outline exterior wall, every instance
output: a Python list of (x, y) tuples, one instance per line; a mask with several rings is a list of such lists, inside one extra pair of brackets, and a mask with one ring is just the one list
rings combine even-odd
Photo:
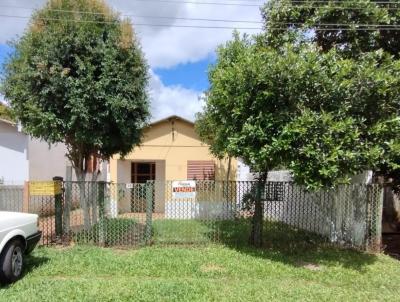
[(0, 121), (0, 180), (4, 180), (5, 183), (14, 184), (23, 184), (24, 181), (28, 179), (29, 175), (28, 173), (29, 169), (28, 152), (28, 137), (23, 133), (18, 131), (18, 127), (7, 122)]
[[(110, 162), (110, 171), (112, 176), (117, 175), (117, 180), (112, 182), (116, 182), (120, 194), (117, 196), (118, 202), (118, 210), (121, 212), (129, 212), (132, 200), (131, 199), (131, 190), (126, 187), (126, 183), (131, 183), (131, 166), (132, 160), (115, 160)], [(155, 209), (154, 209), (156, 213), (160, 213), (164, 212), (165, 186), (165, 161), (157, 160), (155, 162), (156, 168), (155, 193)]]
[(67, 151), (64, 144), (49, 145), (45, 142), (34, 138), (29, 138), (29, 180), (51, 180), (55, 176), (62, 176), (65, 180), (66, 174), (67, 159), (65, 155)]
[[(66, 179), (66, 172), (67, 166), (71, 166), (70, 160), (66, 157), (67, 149), (65, 144), (61, 143), (49, 145), (48, 143), (31, 137), (28, 144), (29, 152), (29, 180), (39, 181), (44, 180), (51, 180), (55, 176), (60, 176)], [(107, 172), (102, 169), (102, 173), (98, 175), (97, 180), (106, 180)], [(72, 180), (75, 181), (77, 180), (74, 170), (72, 168)], [(87, 174), (87, 180), (91, 182), (91, 174)], [(106, 168), (105, 164), (102, 168)]]
[[(26, 134), (20, 131), (18, 126), (7, 121), (0, 120), (0, 180), (3, 179), (6, 184), (22, 184), (27, 180), (50, 180), (55, 176), (62, 176), (65, 180), (66, 176), (66, 169), (70, 164), (66, 156), (67, 150), (65, 144), (58, 144), (49, 146), (46, 142), (30, 137)], [(107, 174), (104, 168), (102, 173), (99, 175), (98, 180), (104, 180)], [(76, 180), (74, 171), (71, 179)], [(88, 181), (92, 177), (88, 174)], [(102, 166), (106, 169), (106, 164)]]
[[(125, 160), (138, 161), (148, 161), (165, 160), (165, 180), (185, 180), (187, 177), (187, 161), (192, 160), (214, 160), (216, 164), (215, 170), (216, 174), (215, 176), (216, 180), (226, 180), (226, 175), (228, 168), (228, 160), (219, 160), (212, 156), (209, 151), (209, 147), (201, 142), (197, 134), (195, 133), (193, 124), (180, 120), (176, 120), (173, 125), (167, 121), (162, 122), (152, 125), (144, 131), (144, 141), (142, 145), (136, 148), (129, 154), (125, 158)], [(233, 159), (231, 165), (230, 179), (233, 180), (236, 178), (236, 160)], [(111, 177), (112, 181), (117, 181), (118, 175), (111, 173)], [(119, 156), (115, 156), (112, 160), (120, 160)]]
[[(187, 162), (191, 160), (201, 161), (200, 160), (208, 161), (213, 160), (215, 163), (215, 180), (226, 180), (228, 168), (228, 159), (219, 160), (210, 153), (209, 147), (201, 142), (194, 129), (194, 124), (176, 118), (173, 122), (166, 120), (160, 122), (152, 125), (144, 131), (144, 137), (142, 145), (136, 148), (122, 160), (117, 154), (110, 162), (110, 171), (111, 181), (117, 183), (127, 183), (131, 182), (130, 176), (131, 170), (130, 166), (132, 161), (138, 162), (143, 161), (156, 163), (155, 212), (164, 212), (165, 208), (165, 181), (172, 180), (187, 180)], [(229, 180), (236, 180), (237, 161), (232, 159), (231, 164), (231, 168)]]

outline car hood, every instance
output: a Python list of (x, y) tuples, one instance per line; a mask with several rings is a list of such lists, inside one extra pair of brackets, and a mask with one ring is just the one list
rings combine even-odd
[(12, 212), (0, 211), (0, 220), (7, 219), (11, 219), (16, 218), (21, 219), (25, 218), (29, 219), (36, 218), (39, 216), (35, 214), (22, 213), (18, 212)]

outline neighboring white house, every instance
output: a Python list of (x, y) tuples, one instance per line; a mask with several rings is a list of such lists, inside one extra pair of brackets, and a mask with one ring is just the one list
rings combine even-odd
[[(16, 124), (7, 120), (0, 119), (0, 183), (9, 184), (21, 185), (27, 180), (50, 180), (55, 176), (60, 176), (66, 179), (67, 166), (71, 166), (65, 155), (67, 151), (66, 146), (60, 143), (52, 145), (31, 137), (22, 131), (20, 127)], [(102, 175), (106, 176), (105, 170)], [(102, 179), (100, 174), (99, 180)], [(74, 175), (72, 179), (76, 179)]]
[[(242, 159), (238, 159), (237, 172), (236, 180), (241, 181), (252, 181), (256, 179), (257, 175), (257, 173), (253, 173), (248, 165), (245, 164)], [(268, 181), (285, 182), (287, 182), (292, 181), (292, 177), (289, 170), (276, 170), (268, 172)]]
[(16, 124), (6, 120), (0, 119), (0, 183), (6, 183), (13, 182), (13, 184), (21, 184), (29, 178), (28, 140), (28, 136), (21, 131), (21, 130)]

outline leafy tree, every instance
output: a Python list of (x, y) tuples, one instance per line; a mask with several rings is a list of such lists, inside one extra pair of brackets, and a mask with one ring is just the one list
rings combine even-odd
[[(17, 117), (21, 122), (26, 132), (49, 143), (65, 143), (78, 180), (85, 180), (87, 171), (85, 165), (93, 155), (102, 159), (107, 159), (117, 153), (124, 155), (130, 152), (134, 146), (140, 143), (141, 131), (149, 116), (149, 108), (147, 91), (148, 69), (138, 42), (133, 33), (132, 26), (128, 20), (123, 20), (100, 0), (50, 0), (44, 8), (34, 13), (28, 29), (20, 39), (13, 43), (15, 51), (6, 65), (3, 80), (3, 91)], [(89, 222), (85, 219), (86, 227)]]
[[(321, 1), (306, 0), (302, 1), (288, 0), (280, 1), (275, 0), (267, 2), (263, 10), (266, 31), (263, 37), (263, 43), (279, 48), (283, 41), (289, 41), (297, 43), (315, 42), (320, 52), (325, 52), (334, 49), (344, 57), (353, 59), (359, 62), (363, 60), (363, 54), (379, 51), (384, 53), (389, 60), (398, 60), (400, 56), (400, 2), (367, 0)], [(400, 172), (398, 168), (399, 158), (392, 151), (388, 152), (387, 146), (382, 146), (380, 153), (382, 158), (376, 161), (381, 163), (373, 166), (375, 174), (383, 177), (392, 184), (395, 191), (400, 192)], [(396, 122), (387, 123), (384, 119), (380, 123), (374, 126), (371, 139), (376, 142), (392, 142), (397, 140), (396, 127)], [(370, 106), (370, 111), (374, 117), (380, 104), (371, 99)], [(398, 93), (397, 87), (393, 85), (389, 92), (393, 92), (391, 98)], [(389, 108), (394, 116), (398, 116), (397, 106)], [(386, 129), (384, 136), (375, 129)], [(388, 68), (396, 72), (396, 68), (389, 64)], [(372, 91), (378, 87), (369, 87)], [(398, 64), (398, 61), (393, 61), (393, 65)], [(376, 76), (372, 71), (372, 75)]]
[[(209, 73), (211, 85), (207, 95), (207, 100), (204, 113), (198, 123), (202, 123), (206, 120), (212, 135), (212, 151), (218, 153), (225, 152), (231, 156), (240, 157), (254, 169), (262, 172), (261, 187), (265, 181), (267, 172), (281, 165), (288, 167), (292, 172), (297, 183), (304, 185), (309, 189), (315, 190), (348, 182), (350, 176), (367, 168), (376, 167), (385, 159), (389, 152), (385, 142), (377, 138), (373, 130), (378, 125), (394, 118), (399, 110), (400, 64), (392, 62), (391, 57), (379, 51), (362, 55), (358, 61), (343, 57), (339, 51), (332, 49), (322, 54), (313, 43), (301, 44), (283, 44), (279, 48), (269, 47), (247, 38), (240, 39), (236, 34), (233, 40), (218, 49), (218, 60)], [(251, 238), (252, 243), (259, 246), (262, 242), (262, 193), (257, 193), (254, 199), (253, 231)], [(394, 138), (393, 147), (397, 141), (392, 132), (383, 134)], [(199, 131), (201, 136), (205, 137), (204, 132)]]
[(266, 3), (262, 12), (266, 30), (265, 35), (267, 44), (278, 47), (285, 41), (311, 41), (316, 43), (320, 48), (324, 52), (334, 48), (344, 56), (356, 58), (359, 54), (372, 51), (382, 50), (398, 59), (400, 47), (400, 31), (395, 29), (400, 25), (400, 2), (391, 1), (359, 0), (345, 0), (339, 1), (325, 0), (321, 1), (309, 0), (298, 1), (294, 0), (271, 0)]
[(11, 121), (14, 121), (14, 118), (12, 113), (10, 109), (5, 105), (0, 103), (0, 118), (3, 119)]
[[(283, 165), (291, 170), (296, 182), (314, 190), (349, 182), (349, 176), (366, 169), (373, 169), (375, 173), (393, 181), (395, 189), (400, 191), (400, 143), (398, 134), (400, 101), (399, 96), (399, 38), (400, 4), (393, 2), (362, 0), (327, 1), (297, 0), (271, 0), (266, 3), (262, 12), (266, 30), (257, 37), (240, 39), (236, 33), (233, 40), (218, 49), (218, 61), (209, 74), (211, 84), (204, 113), (198, 123), (207, 121), (209, 132), (206, 137), (213, 137), (211, 151), (241, 157), (254, 169), (261, 171), (265, 181), (265, 173), (275, 167)], [(261, 194), (253, 194), (255, 209), (253, 220), (252, 242), (261, 245), (262, 203), (258, 200)], [(199, 134), (204, 137), (204, 131)]]

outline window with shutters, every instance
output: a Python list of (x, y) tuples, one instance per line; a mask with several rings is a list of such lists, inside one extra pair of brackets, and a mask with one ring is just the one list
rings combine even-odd
[(187, 164), (187, 179), (190, 180), (215, 180), (215, 165), (214, 161), (188, 161)]

